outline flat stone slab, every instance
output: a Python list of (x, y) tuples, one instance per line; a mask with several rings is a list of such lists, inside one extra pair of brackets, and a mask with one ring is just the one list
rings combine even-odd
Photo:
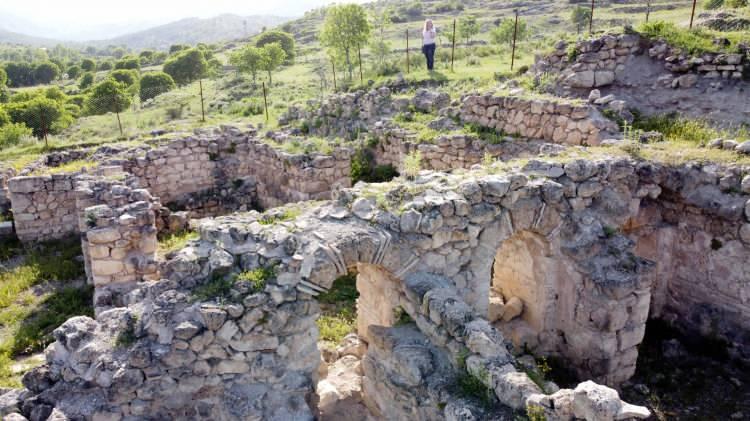
[(11, 237), (15, 235), (14, 232), (13, 222), (11, 221), (8, 221), (4, 222), (0, 222), (0, 238)]

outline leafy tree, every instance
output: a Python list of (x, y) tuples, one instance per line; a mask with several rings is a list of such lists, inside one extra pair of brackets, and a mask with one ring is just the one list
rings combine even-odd
[(117, 59), (119, 59), (123, 57), (127, 54), (127, 50), (124, 50), (126, 49), (122, 47), (118, 47), (113, 49), (111, 55)]
[(111, 78), (109, 78), (104, 81), (96, 85), (92, 90), (86, 101), (85, 107), (88, 115), (96, 115), (105, 114), (109, 112), (121, 112), (129, 107), (131, 103), (131, 97), (127, 91), (127, 86)]
[(370, 52), (374, 59), (376, 66), (382, 66), (385, 62), (392, 49), (391, 43), (387, 41), (385, 37), (385, 30), (390, 26), (392, 11), (390, 8), (385, 8), (380, 12), (375, 12), (373, 15), (374, 26), (376, 30), (376, 36), (370, 44), (369, 48)]
[(169, 55), (171, 55), (179, 52), (185, 50), (189, 49), (191, 48), (187, 45), (181, 44), (174, 44), (176, 45), (171, 45), (169, 49)]
[[(496, 44), (505, 44), (512, 45), (515, 26), (515, 18), (507, 18), (502, 20), (500, 24), (490, 32), (490, 37), (492, 42)], [(519, 18), (518, 23), (518, 27), (516, 37), (517, 41), (522, 41), (528, 38), (530, 34), (525, 20)]]
[(143, 75), (140, 82), (140, 98), (142, 102), (167, 92), (175, 88), (176, 85), (171, 76), (163, 72), (150, 72)]
[(128, 87), (132, 86), (138, 82), (138, 74), (135, 70), (121, 69), (112, 71), (109, 75), (110, 77)]
[(8, 80), (8, 78), (7, 74), (4, 69), (0, 68), (0, 89), (4, 88), (7, 84)]
[(283, 64), (286, 57), (286, 54), (281, 46), (277, 43), (266, 44), (262, 49), (264, 57), (261, 68), (268, 73), (269, 80), (269, 84), (272, 84), (272, 72), (274, 71)]
[(34, 69), (34, 82), (41, 84), (49, 84), (60, 76), (60, 68), (55, 64), (51, 62), (45, 62), (37, 65)]
[(164, 65), (164, 72), (170, 75), (178, 85), (185, 85), (204, 77), (205, 77), (208, 71), (208, 64), (203, 53), (198, 49), (190, 49), (181, 52), (169, 58)]
[(256, 47), (263, 47), (269, 44), (278, 43), (284, 51), (286, 55), (286, 62), (291, 63), (295, 56), (295, 42), (293, 37), (288, 33), (276, 30), (265, 32), (258, 36), (256, 43)]
[(466, 40), (466, 44), (470, 44), (472, 38), (477, 35), (480, 31), (480, 25), (477, 20), (475, 16), (467, 16), (460, 19), (458, 25), (458, 36)]
[(151, 63), (153, 65), (158, 65), (164, 63), (168, 56), (169, 55), (165, 52), (157, 52), (153, 55)]
[(34, 66), (28, 63), (22, 62), (12, 62), (6, 64), (4, 69), (7, 75), (8, 80), (7, 84), (11, 87), (18, 88), (16, 87), (30, 86), (34, 85)]
[(99, 64), (98, 70), (103, 71), (108, 71), (113, 69), (114, 65), (111, 61), (104, 61)]
[(257, 73), (262, 69), (265, 58), (265, 53), (263, 49), (249, 45), (248, 45), (233, 53), (230, 58), (230, 63), (237, 68), (238, 72), (243, 73), (250, 73), (252, 76), (253, 84), (257, 84)]
[(67, 74), (70, 79), (77, 79), (79, 75), (80, 76), (81, 72), (81, 68), (76, 65), (74, 65), (69, 67), (66, 71)]
[(588, 7), (576, 6), (571, 12), (571, 22), (577, 27), (579, 35), (583, 26), (588, 23), (591, 18), (591, 11)]
[(321, 43), (332, 51), (336, 55), (343, 56), (348, 69), (349, 77), (351, 80), (353, 73), (353, 63), (352, 56), (361, 46), (366, 45), (369, 39), (371, 30), (367, 17), (366, 11), (362, 6), (353, 4), (333, 6), (328, 8), (322, 30), (319, 36)]
[(42, 138), (46, 134), (55, 132), (64, 126), (64, 122), (70, 119), (69, 115), (65, 110), (61, 102), (39, 95), (27, 101), (9, 103), (6, 107), (13, 123), (21, 123), (32, 129), (32, 134), (38, 138)]
[(83, 74), (79, 80), (78, 85), (80, 89), (86, 89), (90, 87), (93, 83), (95, 78), (93, 73), (91, 72), (87, 72)]
[(141, 64), (152, 64), (155, 53), (154, 51), (150, 50), (145, 50), (140, 52), (139, 56)]
[(126, 56), (119, 60), (115, 64), (115, 69), (140, 70), (141, 62), (139, 57), (130, 56)]
[(88, 72), (94, 71), (96, 68), (96, 63), (91, 59), (83, 59), (80, 66), (83, 71)]

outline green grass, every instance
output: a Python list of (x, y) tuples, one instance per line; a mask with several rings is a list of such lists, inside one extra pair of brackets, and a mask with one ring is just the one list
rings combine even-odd
[(356, 332), (356, 302), (359, 295), (356, 286), (356, 274), (351, 273), (335, 280), (329, 291), (318, 296), (318, 299), (321, 304), (321, 314), (317, 321), (317, 325), (319, 330), (321, 340), (335, 344), (340, 343), (347, 334)]
[(294, 220), (299, 217), (302, 211), (300, 208), (293, 206), (287, 206), (284, 210), (280, 212), (276, 212), (262, 215), (258, 222), (262, 225), (273, 225), (280, 222), (285, 222)]
[[(656, 21), (655, 22), (645, 23), (638, 27), (638, 31), (651, 39), (662, 38), (670, 45), (681, 49), (690, 54), (698, 55), (705, 52), (738, 52), (737, 47), (739, 43), (750, 40), (750, 36), (746, 31), (728, 32), (722, 32), (710, 30), (703, 28), (695, 28), (691, 30), (687, 28), (681, 27), (672, 22)], [(713, 43), (713, 40), (718, 37), (730, 39), (730, 46), (719, 46)]]
[(689, 119), (681, 117), (675, 114), (666, 114), (644, 117), (638, 113), (634, 113), (636, 117), (633, 123), (632, 127), (637, 130), (650, 131), (657, 131), (663, 134), (666, 140), (676, 142), (687, 142), (699, 145), (704, 145), (710, 140), (721, 137), (726, 138), (734, 138), (740, 141), (750, 139), (750, 134), (745, 126), (735, 130), (720, 130), (713, 127), (707, 122), (697, 119)]
[(267, 267), (263, 267), (237, 274), (223, 275), (216, 274), (207, 282), (197, 287), (193, 292), (193, 301), (204, 301), (217, 300), (221, 302), (232, 300), (232, 291), (238, 284), (247, 283), (249, 288), (247, 288), (247, 294), (252, 294), (262, 292), (265, 288), (267, 282), (275, 278), (276, 274), (274, 267), (271, 266)]
[(28, 175), (45, 175), (69, 173), (73, 173), (81, 171), (84, 168), (92, 168), (97, 164), (88, 160), (75, 160), (62, 165), (56, 167), (52, 167), (40, 169), (36, 170)]
[(0, 269), (0, 386), (18, 387), (20, 374), (14, 367), (15, 358), (43, 350), (52, 341), (51, 332), (68, 318), (78, 315), (93, 316), (93, 290), (89, 287), (66, 286), (64, 282), (80, 278), (84, 275), (83, 266), (76, 258), (81, 253), (80, 242), (76, 239), (39, 245), (35, 248), (24, 248), (18, 244), (2, 248), (3, 258), (22, 256), (16, 265), (6, 269)]
[(191, 241), (196, 240), (200, 237), (198, 232), (183, 230), (163, 236), (159, 239), (158, 245), (159, 255), (164, 256), (172, 252), (178, 251), (186, 246)]

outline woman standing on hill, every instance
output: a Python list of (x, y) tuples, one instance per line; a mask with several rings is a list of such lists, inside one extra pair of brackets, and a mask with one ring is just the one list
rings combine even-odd
[(436, 47), (437, 33), (432, 20), (428, 19), (424, 22), (423, 35), (423, 44), (422, 51), (426, 58), (427, 63), (427, 67), (429, 71), (433, 71), (434, 63), (434, 58)]

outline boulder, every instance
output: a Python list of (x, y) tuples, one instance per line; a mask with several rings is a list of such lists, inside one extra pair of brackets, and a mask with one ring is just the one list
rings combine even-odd
[(514, 319), (522, 314), (523, 310), (523, 301), (517, 297), (511, 297), (505, 305), (503, 314), (502, 319), (504, 322), (508, 322)]

